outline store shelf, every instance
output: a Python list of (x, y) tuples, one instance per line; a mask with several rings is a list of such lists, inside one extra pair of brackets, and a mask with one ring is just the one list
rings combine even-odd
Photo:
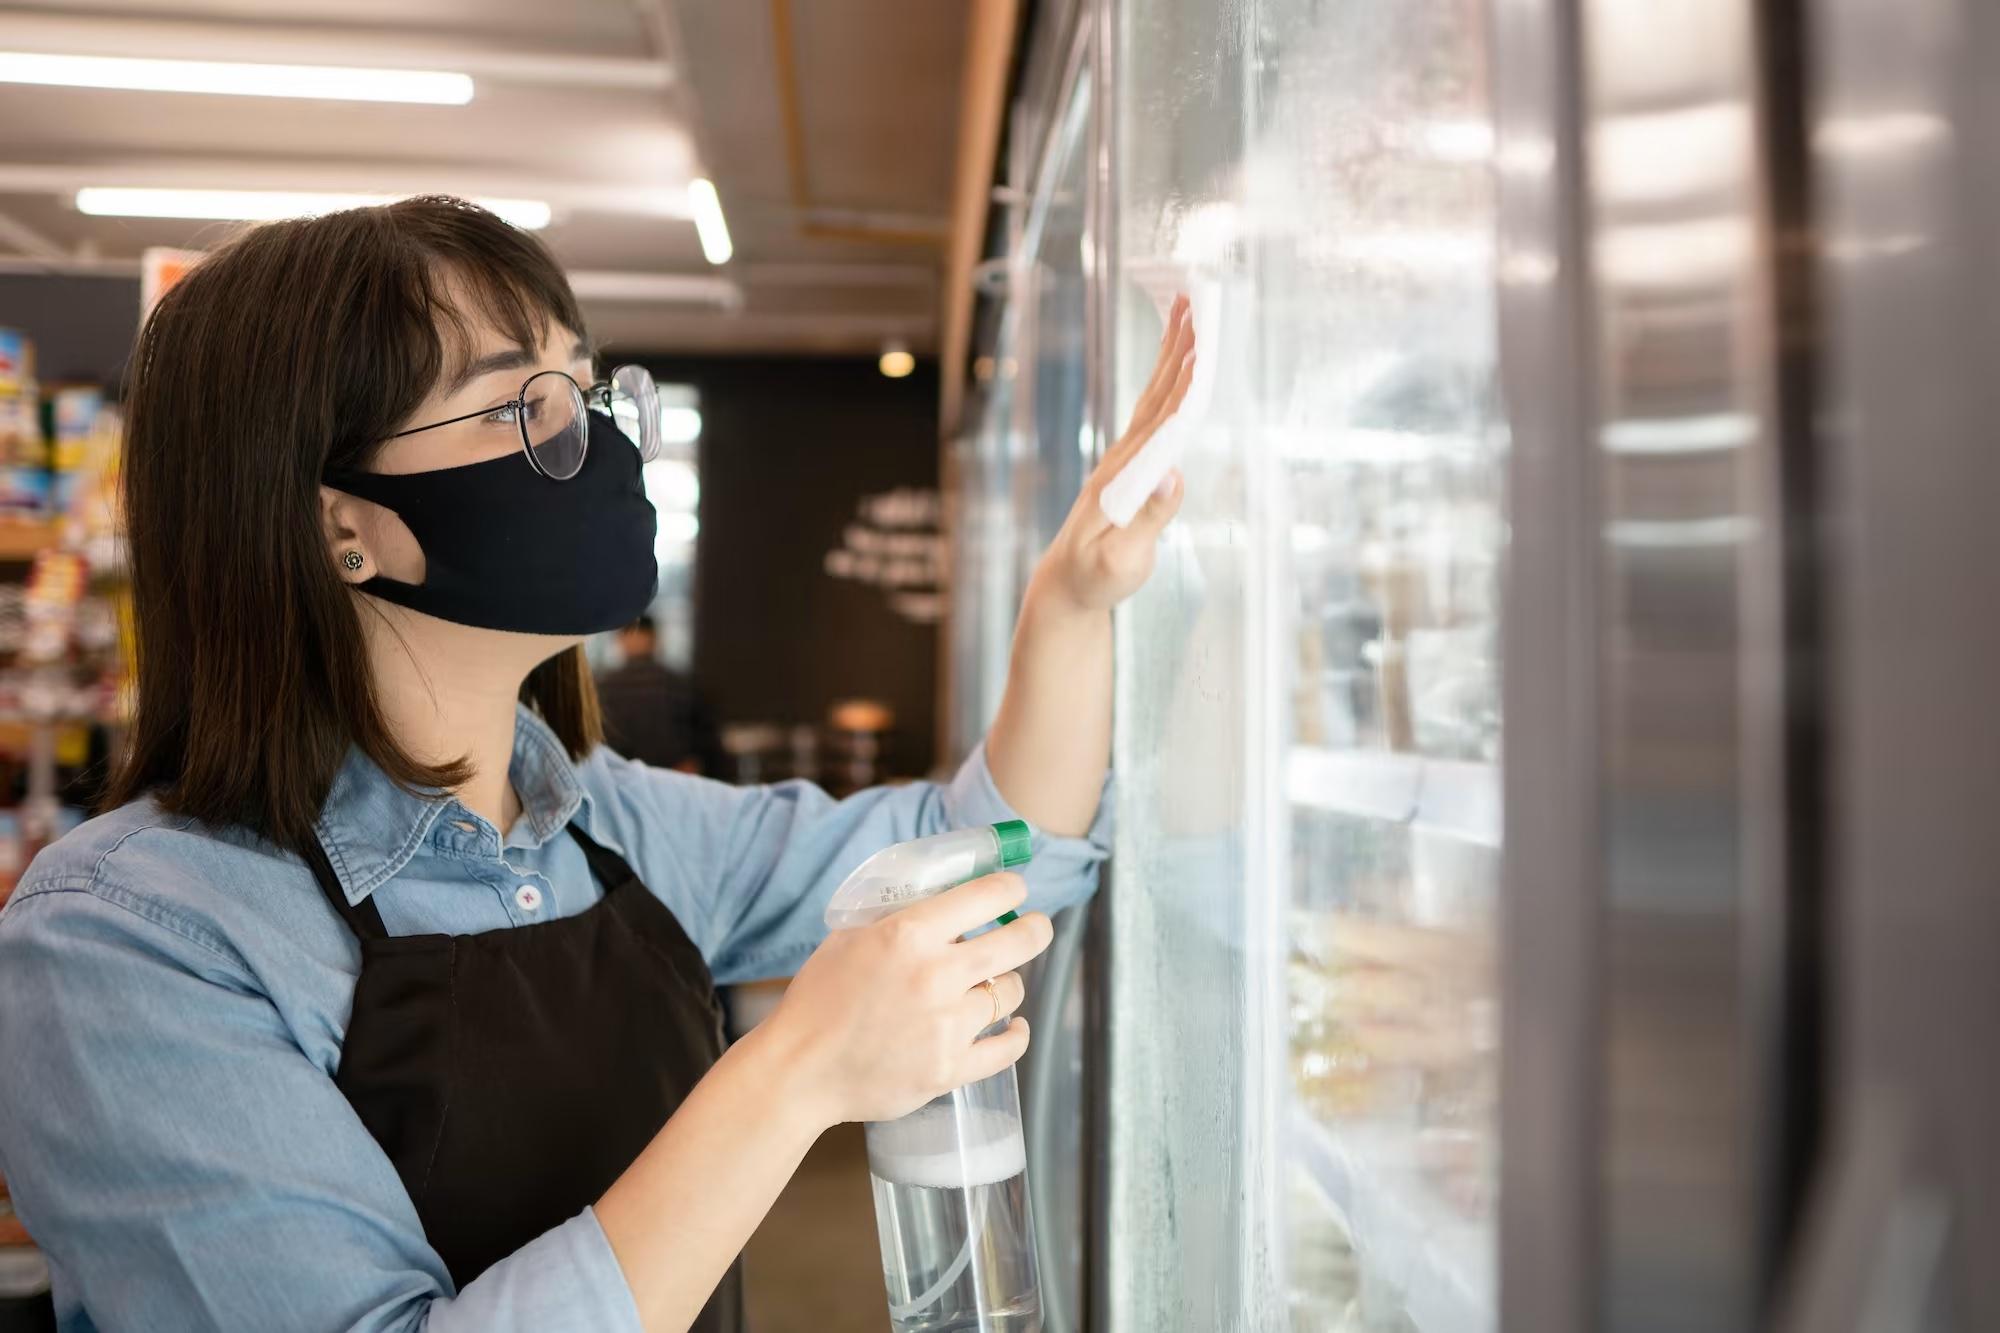
[(1397, 1292), (1411, 1324), (1422, 1333), (1491, 1333), (1495, 1326), (1495, 1260), (1492, 1234), (1450, 1208), (1426, 1187), (1414, 1161), (1410, 1133), (1383, 1128), (1330, 1128), (1296, 1102), (1289, 1116), (1292, 1153), (1342, 1214), (1370, 1284)]
[(1375, 750), (1339, 750), (1307, 746), (1293, 747), (1288, 760), (1287, 791), (1295, 804), (1371, 819), (1410, 824), (1419, 829), (1486, 846), (1498, 847), (1501, 839), (1501, 793), (1497, 765)]
[(56, 524), (46, 520), (15, 517), (0, 517), (0, 562), (18, 562), (31, 560), (43, 551), (56, 547), (59, 543), (60, 533)]

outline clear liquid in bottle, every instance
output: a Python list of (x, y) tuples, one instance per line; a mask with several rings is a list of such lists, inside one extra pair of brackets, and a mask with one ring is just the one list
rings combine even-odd
[(1012, 1069), (942, 1097), (900, 1120), (867, 1125), (870, 1167), (892, 1327), (897, 1333), (1039, 1333), (1042, 1325), (1020, 1114)]

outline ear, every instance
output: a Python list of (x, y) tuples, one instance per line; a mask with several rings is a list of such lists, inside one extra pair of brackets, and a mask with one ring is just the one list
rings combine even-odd
[(337, 575), (346, 583), (359, 585), (375, 575), (375, 561), (362, 537), (356, 519), (360, 502), (353, 497), (323, 485), (320, 489), (322, 526), (330, 559)]

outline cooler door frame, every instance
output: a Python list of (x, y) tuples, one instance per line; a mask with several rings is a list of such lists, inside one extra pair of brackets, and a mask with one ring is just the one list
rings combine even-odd
[[(1800, 370), (1811, 300), (1779, 239), (1802, 220), (1798, 24), (1783, 0), (1705, 0), (1669, 7), (1628, 0), (1489, 0), (1495, 55), (1502, 370), (1513, 436), (1504, 664), (1505, 767), (1500, 1252), (1502, 1333), (1762, 1327), (1772, 1305), (1818, 1103), (1811, 1063), (1817, 1040), (1818, 876), (1808, 849), (1819, 831), (1814, 591), (1823, 572), (1813, 540), (1810, 374)], [(1676, 165), (1721, 169), (1677, 194), (1643, 195)], [(1653, 158), (1654, 175), (1637, 170), (1653, 145), (1698, 130), (1706, 140)]]
[(2000, 87), (1990, 73), (2000, 50), (2000, 12), (1987, 0), (1800, 0), (1813, 40), (1811, 139), (1820, 221), (1812, 254), (1827, 310), (1825, 430), (1836, 580), (1828, 603), (1833, 679), (1832, 957), (1837, 961), (1830, 1137), (1785, 1324), (1786, 1333), (1932, 1333), (2000, 1327), (2000, 1283), (1990, 1273), (2000, 1236), (2000, 1053), (1982, 1025), (2000, 1010), (2000, 817), (2000, 711), (1993, 696), (2000, 637), (1994, 590), (1994, 511), (2000, 480), (1993, 425), (2000, 417), (2000, 246)]

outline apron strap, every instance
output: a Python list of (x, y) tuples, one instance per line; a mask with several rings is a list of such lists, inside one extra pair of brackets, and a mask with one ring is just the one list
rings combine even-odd
[(364, 898), (357, 904), (349, 901), (322, 847), (315, 838), (303, 850), (302, 857), (313, 874), (328, 902), (356, 936), (363, 940), (389, 938), (372, 895)]
[(622, 857), (599, 844), (585, 833), (574, 821), (568, 825), (568, 833), (583, 851), (592, 874), (604, 892), (608, 893), (621, 882), (635, 878), (637, 874)]

